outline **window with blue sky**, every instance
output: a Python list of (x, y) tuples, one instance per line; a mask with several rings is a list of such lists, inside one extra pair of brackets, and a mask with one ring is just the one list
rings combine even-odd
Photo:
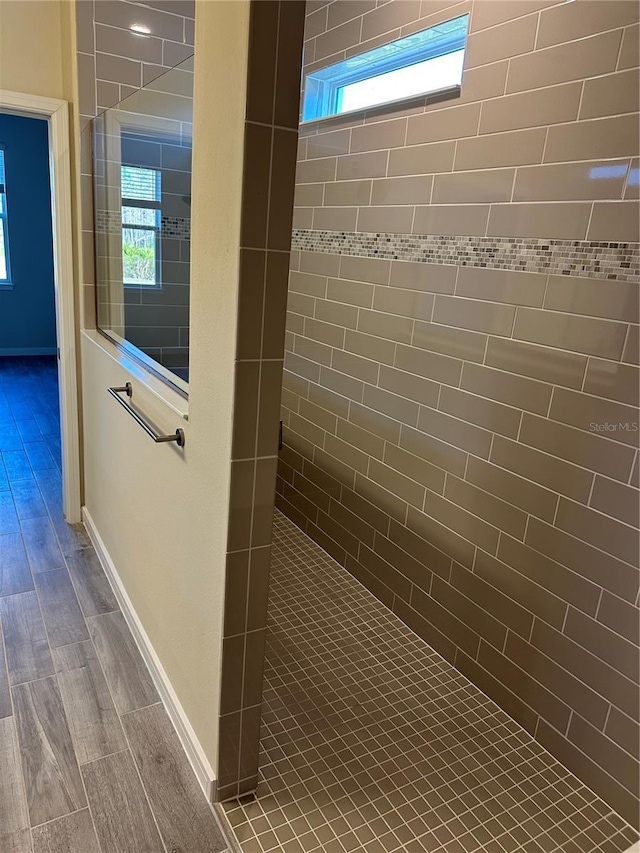
[(426, 95), (455, 90), (461, 86), (469, 16), (463, 15), (305, 75), (302, 121), (311, 121)]

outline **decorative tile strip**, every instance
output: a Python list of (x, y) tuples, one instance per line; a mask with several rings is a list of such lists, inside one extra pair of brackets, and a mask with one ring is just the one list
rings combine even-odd
[(95, 231), (101, 233), (117, 233), (122, 229), (121, 214), (120, 210), (116, 211), (101, 209), (95, 210)]
[[(191, 222), (190, 218), (162, 216), (161, 221), (161, 237), (166, 238), (178, 239), (189, 241)], [(95, 215), (96, 223), (96, 232), (103, 233), (111, 233), (116, 234), (120, 232), (122, 227), (121, 211), (103, 210), (97, 210)]]
[(162, 222), (161, 229), (163, 237), (174, 238), (185, 240), (190, 240), (190, 236), (191, 218), (185, 218), (162, 216)]
[(297, 250), (418, 262), (481, 267), (625, 281), (640, 281), (640, 243), (600, 242), (499, 237), (410, 235), (386, 233), (361, 233), (338, 231), (294, 229), (292, 237), (292, 249)]

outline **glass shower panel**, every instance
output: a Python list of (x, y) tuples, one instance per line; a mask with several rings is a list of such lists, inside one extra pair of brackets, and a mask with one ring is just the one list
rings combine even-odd
[(157, 374), (184, 391), (188, 391), (192, 124), (193, 106), (193, 57), (163, 74), (93, 120), (93, 135), (97, 322), (100, 331), (142, 361)]

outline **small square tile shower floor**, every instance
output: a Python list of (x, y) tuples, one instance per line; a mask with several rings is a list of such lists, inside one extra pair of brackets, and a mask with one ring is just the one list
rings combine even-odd
[(475, 851), (543, 853), (623, 853), (638, 839), (638, 834), (544, 749), (528, 733), (381, 604), (343, 568), (279, 512), (275, 515), (261, 740), (260, 781), (256, 796), (223, 804), (243, 853), (318, 851), (384, 853), (471, 853)]

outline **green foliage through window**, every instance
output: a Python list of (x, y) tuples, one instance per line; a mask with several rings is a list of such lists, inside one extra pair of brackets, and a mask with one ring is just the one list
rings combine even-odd
[(122, 199), (122, 243), (123, 275), (124, 284), (128, 286), (156, 287), (161, 285), (159, 273), (160, 263), (159, 253), (161, 218), (160, 205), (161, 199), (160, 174), (158, 170), (129, 166), (122, 166), (121, 173)]
[(123, 275), (126, 283), (144, 283), (155, 284), (156, 261), (155, 236), (152, 232), (143, 232), (136, 229), (123, 229)]

